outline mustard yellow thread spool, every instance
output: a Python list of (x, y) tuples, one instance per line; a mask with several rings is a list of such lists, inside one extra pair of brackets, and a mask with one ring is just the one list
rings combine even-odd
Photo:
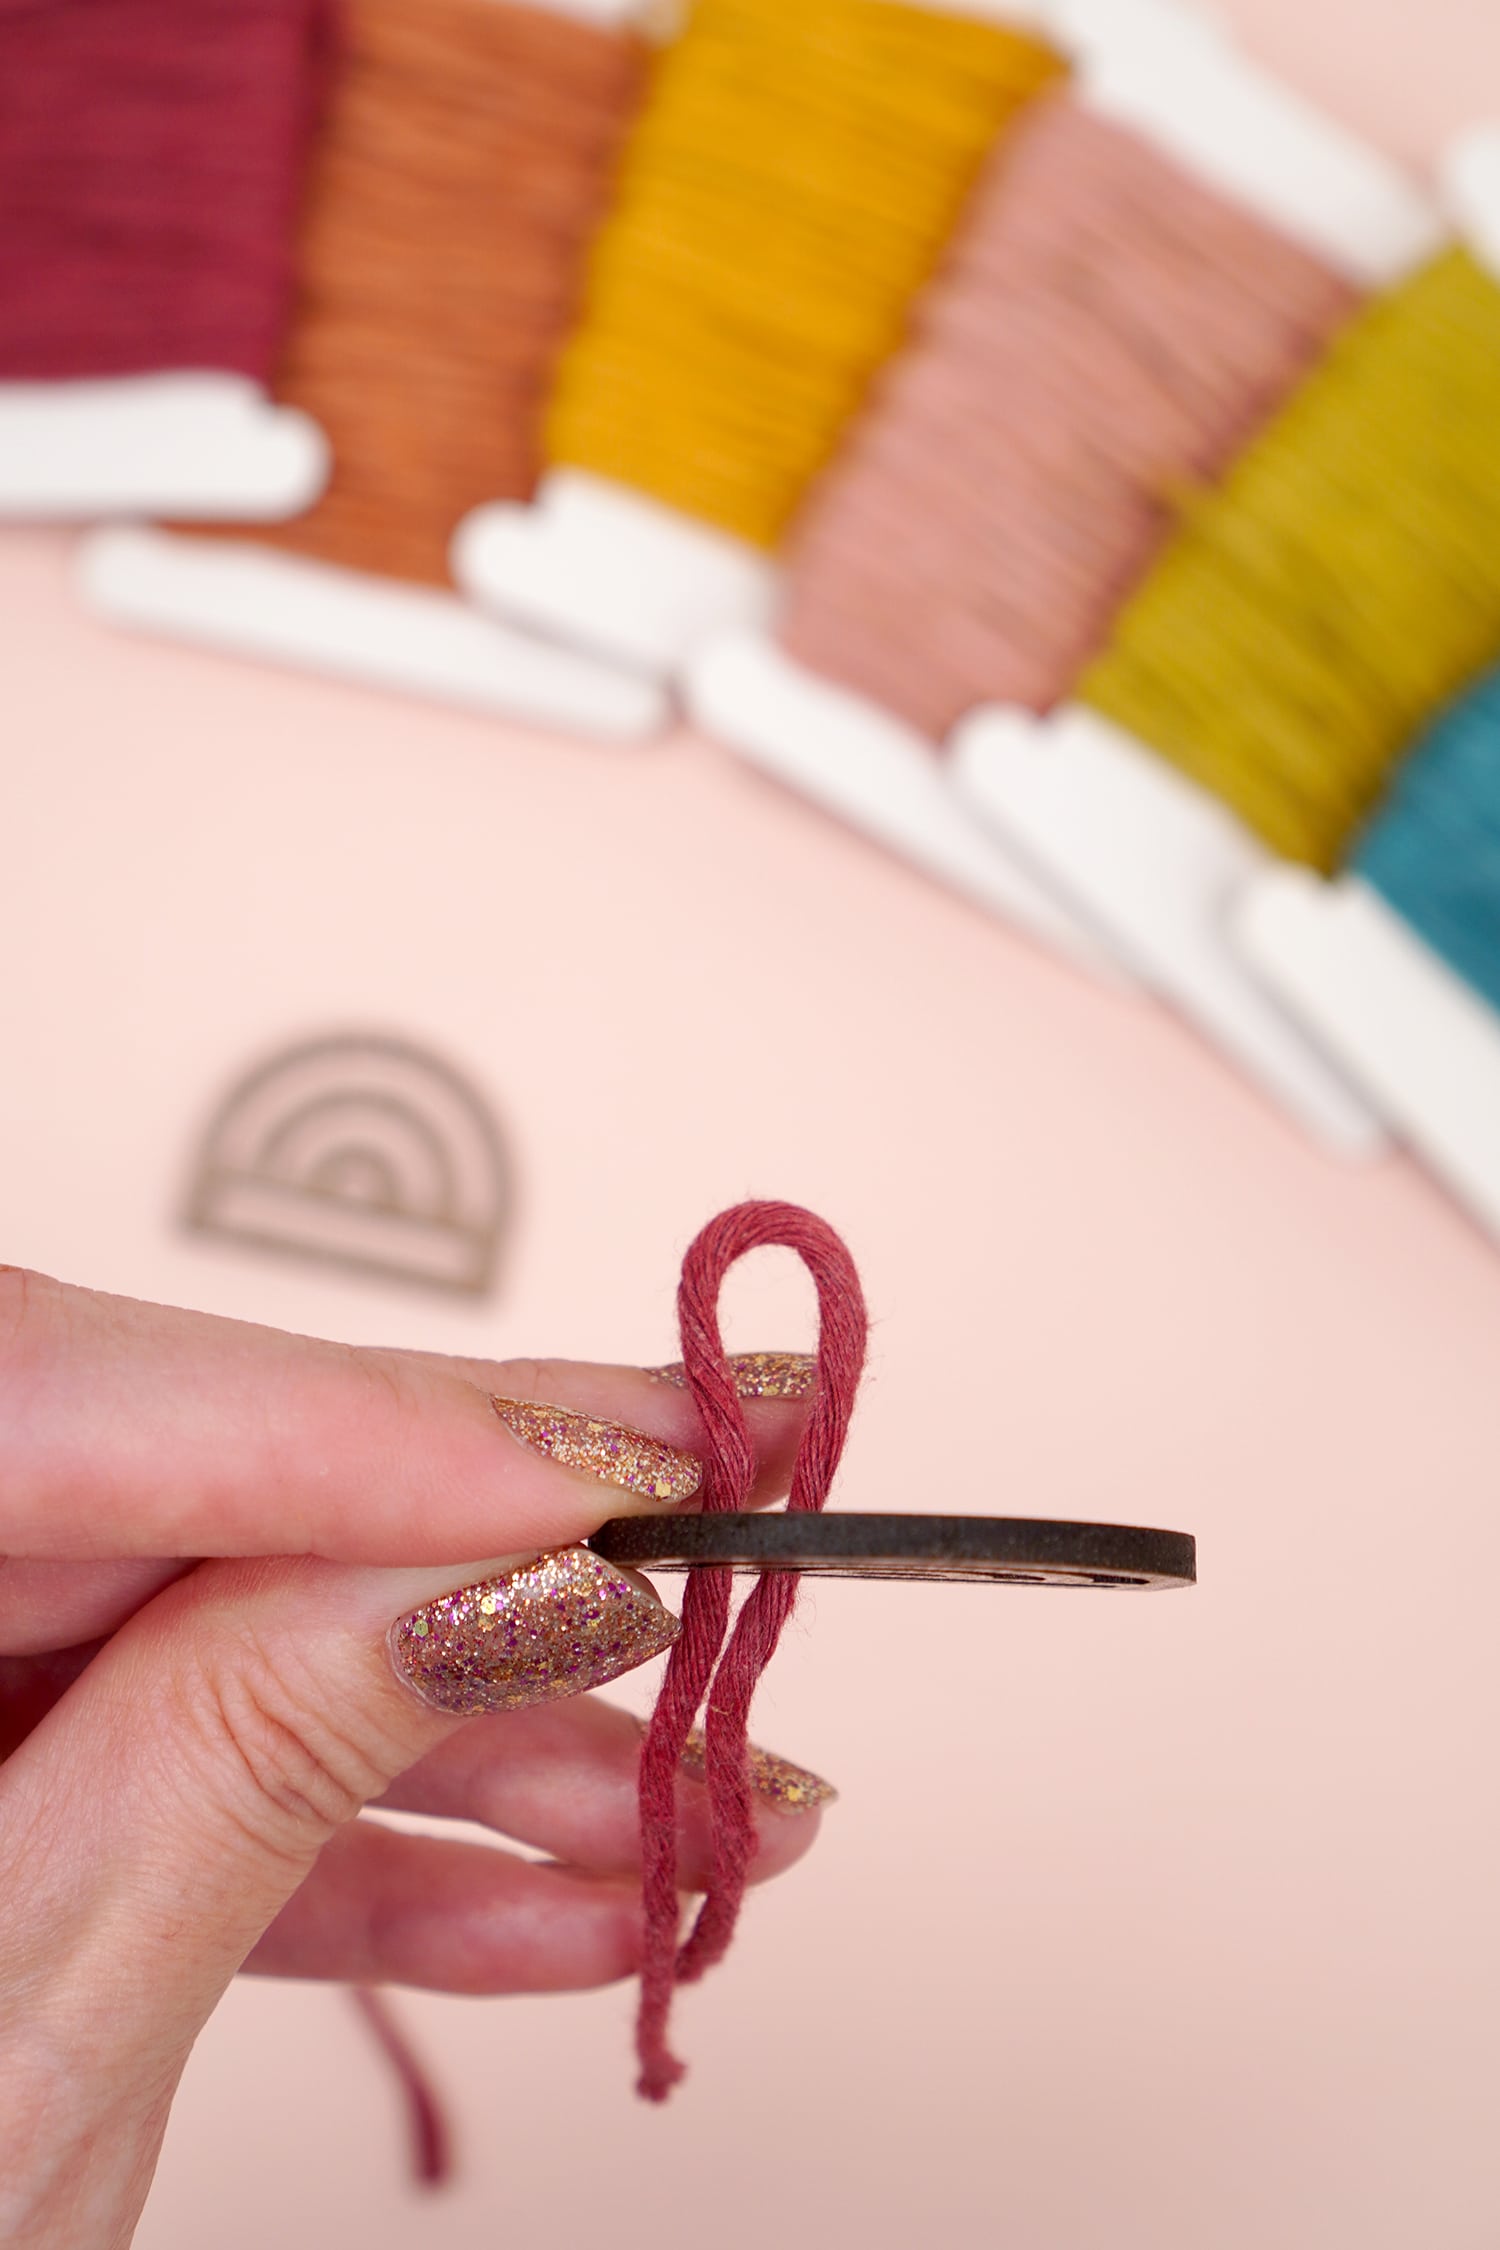
[(1015, 30), (892, 0), (699, 0), (679, 41), (664, 51), (623, 165), (615, 211), (595, 243), (583, 318), (562, 362), (546, 431), (549, 460), (622, 483), (758, 546), (773, 546), (881, 362), (900, 340), (907, 305), (946, 241), (981, 158), (1008, 121), (1064, 68), (1050, 47)]

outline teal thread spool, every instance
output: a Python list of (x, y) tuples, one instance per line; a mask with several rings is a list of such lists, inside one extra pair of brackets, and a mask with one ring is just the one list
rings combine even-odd
[(1398, 771), (1383, 807), (1365, 832), (1350, 865), (1451, 968), (1500, 1013), (1500, 669), (1495, 669), (1439, 717)]

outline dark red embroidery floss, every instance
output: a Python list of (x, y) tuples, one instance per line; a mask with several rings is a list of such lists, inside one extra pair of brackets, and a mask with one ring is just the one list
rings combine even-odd
[(175, 369), (229, 371), (268, 383), (291, 309), (295, 232), (303, 169), (336, 56), (333, 0), (49, 0), (49, 4), (0, 9), (0, 379), (27, 380), (120, 376)]
[(448, 2184), (453, 2172), (451, 2132), (442, 2102), (405, 2030), (381, 1991), (368, 1986), (351, 1986), (349, 1995), (392, 2069), (406, 2107), (410, 2140), (412, 2177), (424, 2189)]
[[(733, 1935), (755, 1846), (755, 1829), (747, 1767), (747, 1725), (750, 1699), (795, 1604), (799, 1578), (792, 1572), (762, 1572), (729, 1632), (731, 1572), (716, 1568), (692, 1570), (686, 1581), (681, 1625), (641, 1754), (640, 1799), (645, 1932), (637, 2038), (642, 2095), (664, 2101), (685, 2069), (666, 2044), (672, 1997), (678, 1983), (694, 1981), (724, 1956)], [(818, 1385), (793, 1471), (789, 1509), (818, 1511), (824, 1506), (843, 1448), (866, 1353), (867, 1316), (858, 1274), (846, 1247), (826, 1222), (797, 1205), (759, 1200), (739, 1205), (710, 1221), (687, 1250), (678, 1295), (682, 1361), (705, 1434), (704, 1511), (742, 1510), (748, 1503), (756, 1465), (745, 1417), (725, 1357), (716, 1306), (726, 1274), (739, 1259), (756, 1248), (781, 1246), (800, 1255), (815, 1284), (819, 1310)], [(686, 1942), (678, 1945), (679, 1902), (676, 1879), (676, 1784), (682, 1748), (705, 1697), (706, 1766), (713, 1838), (711, 1883)]]

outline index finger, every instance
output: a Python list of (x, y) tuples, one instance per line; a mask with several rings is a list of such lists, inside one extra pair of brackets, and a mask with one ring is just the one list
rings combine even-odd
[[(237, 1321), (105, 1295), (14, 1268), (0, 1268), (0, 1554), (63, 1559), (311, 1553), (335, 1560), (393, 1565), (443, 1563), (572, 1543), (615, 1515), (696, 1503), (698, 1421), (688, 1394), (640, 1369), (551, 1360), (489, 1362), (341, 1345)], [(784, 1485), (803, 1410), (798, 1400), (761, 1397), (748, 1407), (763, 1451), (762, 1500)], [(568, 1418), (497, 1412), (496, 1400), (546, 1403), (593, 1421), (574, 1442)]]

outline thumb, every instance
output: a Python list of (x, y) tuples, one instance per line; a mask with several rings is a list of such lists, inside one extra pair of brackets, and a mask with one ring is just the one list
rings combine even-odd
[(0, 2053), (0, 2239), (12, 2245), (123, 2243), (143, 2200), (172, 2093), (193, 2040), (244, 1957), (307, 1874), (329, 1836), (474, 1711), (504, 1709), (583, 1691), (659, 1653), (678, 1627), (644, 1580), (574, 1546), (537, 1558), (399, 1572), (305, 1559), (206, 1563), (162, 1592), (119, 1631), (0, 1773), (0, 2007), (9, 2019)]

